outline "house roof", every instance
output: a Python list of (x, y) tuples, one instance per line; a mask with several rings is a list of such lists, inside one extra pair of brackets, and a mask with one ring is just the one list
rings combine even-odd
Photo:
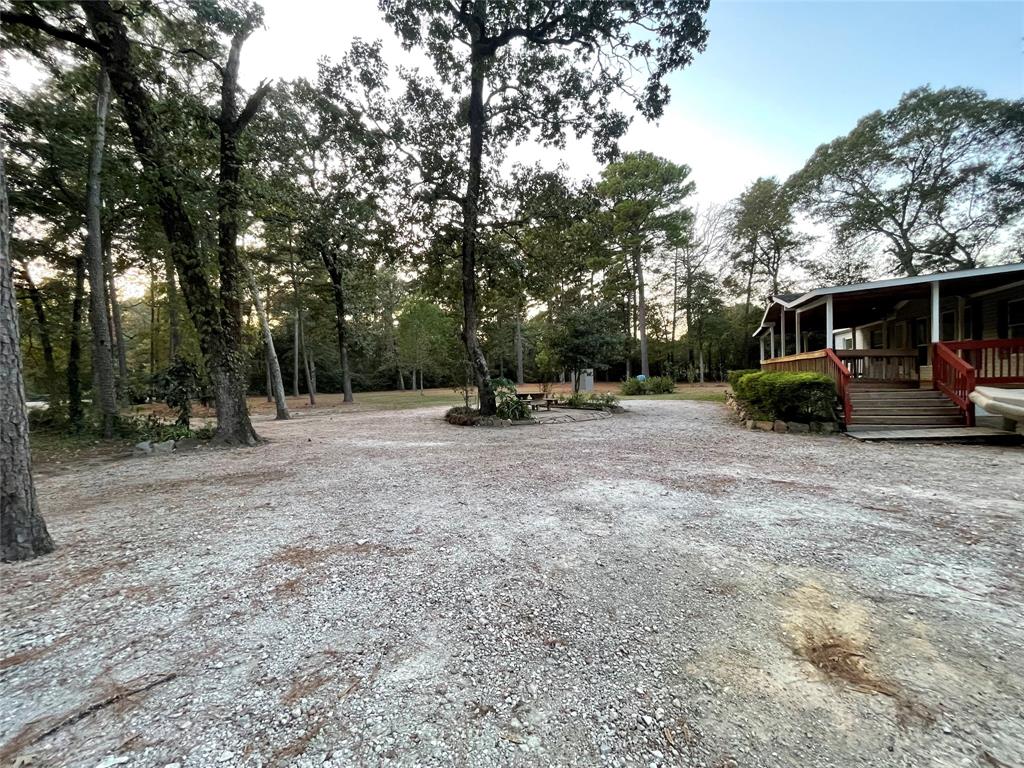
[(984, 287), (993, 282), (997, 283), (1014, 275), (1024, 280), (1024, 263), (1003, 265), (874, 281), (856, 284), (817, 288), (803, 293), (774, 294), (754, 335), (758, 336), (769, 327), (768, 319), (774, 308), (793, 309), (830, 295), (835, 295), (878, 292), (892, 293), (901, 289), (912, 289), (917, 286), (953, 281), (966, 281)]

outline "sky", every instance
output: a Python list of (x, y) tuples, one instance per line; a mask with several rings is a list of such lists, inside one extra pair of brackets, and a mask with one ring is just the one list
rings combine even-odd
[[(800, 168), (817, 146), (850, 131), (862, 115), (894, 106), (902, 93), (927, 83), (934, 87), (961, 85), (982, 89), (993, 97), (1020, 98), (1024, 95), (1024, 2), (913, 2), (712, 0), (707, 20), (710, 42), (690, 67), (671, 75), (672, 99), (662, 119), (653, 125), (637, 120), (621, 144), (625, 150), (645, 149), (691, 167), (701, 203), (727, 202), (758, 176), (778, 175), (782, 179)], [(375, 0), (263, 0), (267, 27), (252, 36), (243, 54), (242, 81), (251, 87), (263, 78), (314, 77), (319, 56), (340, 57), (353, 37), (382, 40), (389, 63), (430, 67), (423, 55), (403, 51), (377, 10)], [(557, 152), (527, 145), (509, 154), (518, 161), (565, 162), (574, 176), (596, 175), (599, 168), (586, 141)], [(316, 24), (310, 24), (310, 11), (315, 10)]]

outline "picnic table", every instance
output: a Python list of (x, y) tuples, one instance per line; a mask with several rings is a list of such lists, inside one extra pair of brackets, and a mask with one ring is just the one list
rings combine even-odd
[(552, 405), (557, 403), (557, 398), (546, 394), (542, 392), (525, 393), (517, 392), (516, 395), (520, 401), (528, 402), (533, 410), (538, 410), (542, 402), (546, 405), (546, 409), (550, 410)]

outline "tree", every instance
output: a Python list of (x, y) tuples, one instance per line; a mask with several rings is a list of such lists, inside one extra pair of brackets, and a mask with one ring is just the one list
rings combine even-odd
[[(477, 337), (477, 250), (480, 227), (484, 156), (496, 157), (507, 143), (526, 139), (533, 132), (546, 144), (561, 145), (568, 130), (580, 136), (593, 132), (596, 151), (607, 158), (630, 122), (626, 115), (612, 105), (614, 94), (625, 94), (646, 119), (659, 117), (669, 97), (665, 75), (690, 63), (695, 52), (704, 48), (707, 34), (704, 23), (708, 0), (638, 0), (628, 3), (582, 3), (577, 0), (458, 0), (380, 0), (380, 8), (407, 46), (424, 46), (444, 82), (466, 96), (466, 179), (459, 204), (461, 215), (461, 276), (464, 344), (476, 376), (482, 415), (494, 415), (496, 406), (487, 363)], [(642, 66), (649, 75), (641, 86), (631, 79)]]
[(579, 390), (581, 372), (589, 368), (604, 369), (617, 357), (622, 344), (622, 335), (615, 318), (614, 308), (606, 304), (593, 303), (574, 308), (564, 312), (559, 317), (557, 323), (550, 324), (545, 339), (545, 346), (562, 367), (573, 372), (574, 392)]
[(29, 559), (53, 551), (54, 545), (39, 510), (32, 477), (27, 413), (23, 380), (17, 305), (14, 294), (6, 179), (4, 168), (4, 152), (0, 152), (0, 428), (2, 435), (0, 442), (0, 560), (9, 561)]
[(657, 251), (679, 241), (689, 220), (690, 213), (680, 206), (696, 187), (688, 178), (690, 170), (686, 165), (679, 165), (648, 152), (633, 152), (606, 166), (595, 191), (608, 205), (608, 234), (615, 248), (625, 259), (626, 269), (636, 293), (636, 323), (639, 333), (641, 374), (650, 376), (647, 337), (647, 300), (645, 292), (645, 259)]
[(787, 183), (795, 189), (803, 209), (820, 221), (830, 226), (840, 247), (880, 243), (892, 261), (894, 273), (916, 275), (923, 271), (971, 268), (980, 265), (1012, 237), (1010, 230), (1024, 216), (1024, 162), (1020, 148), (1024, 143), (1024, 100), (989, 99), (983, 92), (968, 88), (932, 89), (924, 87), (906, 93), (894, 109), (867, 114), (850, 133), (818, 148), (803, 169)]
[(106, 126), (110, 97), (110, 83), (105, 70), (101, 65), (97, 78), (95, 131), (90, 154), (86, 191), (86, 251), (90, 298), (90, 326), (92, 337), (92, 363), (94, 398), (98, 407), (103, 437), (109, 439), (113, 437), (115, 424), (118, 417), (118, 408), (110, 330), (107, 311), (107, 285), (102, 237), (102, 209), (101, 178), (106, 136)]
[(745, 258), (749, 258), (752, 266), (752, 276), (755, 280), (759, 277), (766, 282), (766, 292), (769, 297), (778, 294), (780, 289), (780, 271), (787, 265), (796, 262), (807, 241), (806, 237), (798, 233), (795, 226), (790, 192), (774, 177), (766, 178), (762, 177), (752, 182), (734, 203), (733, 239), (742, 246)]

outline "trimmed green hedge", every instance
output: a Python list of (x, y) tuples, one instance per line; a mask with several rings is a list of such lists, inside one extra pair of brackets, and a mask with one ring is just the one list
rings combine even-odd
[(621, 393), (627, 396), (631, 396), (657, 394), (669, 394), (675, 391), (675, 382), (673, 378), (668, 376), (660, 376), (658, 377), (649, 377), (642, 381), (635, 377), (628, 379), (621, 384)]
[(836, 395), (835, 385), (832, 379), (824, 375), (811, 372), (778, 372), (756, 371), (738, 377), (733, 389), (737, 399), (747, 406), (754, 416), (758, 418), (801, 422), (820, 421), (831, 421), (834, 417), (834, 407)]
[(727, 378), (731, 388), (732, 388), (735, 393), (739, 379), (748, 374), (760, 372), (760, 369), (740, 369), (738, 370), (731, 370), (727, 372)]

